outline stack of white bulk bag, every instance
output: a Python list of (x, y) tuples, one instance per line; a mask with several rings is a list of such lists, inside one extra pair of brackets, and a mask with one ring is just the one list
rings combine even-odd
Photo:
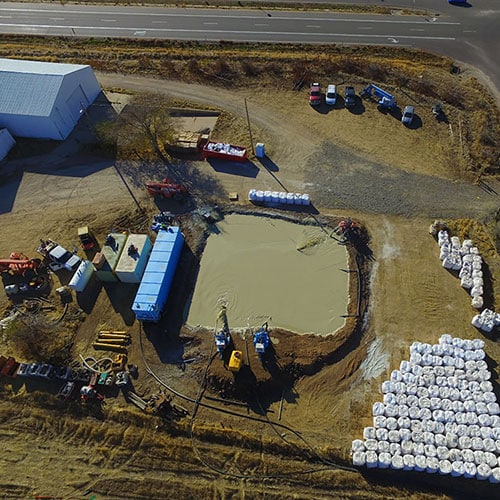
[(484, 309), (480, 314), (473, 317), (472, 321), (472, 325), (488, 333), (492, 331), (496, 327), (500, 326), (500, 314), (488, 309)]
[(386, 469), (424, 471), (431, 473), (499, 482), (500, 460), (500, 408), (490, 380), (491, 376), (485, 361), (484, 341), (480, 339), (466, 340), (443, 334), (436, 345), (414, 342), (410, 348), (410, 360), (401, 362), (399, 370), (392, 370), (389, 380), (382, 382), (383, 402), (373, 403), (373, 427), (364, 428), (362, 440), (353, 440), (352, 452), (354, 465)]

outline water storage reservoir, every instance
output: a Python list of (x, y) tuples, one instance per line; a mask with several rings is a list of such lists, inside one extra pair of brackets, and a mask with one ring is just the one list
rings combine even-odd
[(301, 225), (277, 219), (244, 215), (230, 215), (217, 225), (218, 231), (208, 237), (187, 319), (188, 324), (213, 327), (221, 302), (227, 304), (230, 327), (257, 326), (270, 318), (270, 326), (283, 328), (300, 333), (328, 334), (333, 332), (343, 325), (348, 303), (348, 273), (341, 270), (348, 268), (346, 249), (318, 227)]

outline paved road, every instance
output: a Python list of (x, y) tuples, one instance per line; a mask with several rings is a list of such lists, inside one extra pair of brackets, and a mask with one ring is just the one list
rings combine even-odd
[(449, 5), (446, 0), (351, 0), (355, 3), (425, 9), (428, 14), (418, 16), (351, 14), (341, 14), (321, 12), (271, 11), (264, 7), (255, 10), (237, 9), (230, 10), (127, 7), (85, 5), (6, 3), (0, 4), (0, 33), (7, 33), (107, 37), (160, 38), (184, 40), (286, 42), (393, 45), (423, 48), (447, 55), (475, 66), (491, 78), (493, 89), (500, 95), (500, 66), (497, 62), (500, 49), (500, 3), (496, 0), (477, 0), (468, 8)]

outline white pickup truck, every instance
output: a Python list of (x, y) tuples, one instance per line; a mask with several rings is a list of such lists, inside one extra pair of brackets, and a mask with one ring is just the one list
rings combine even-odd
[(53, 271), (58, 271), (62, 269), (65, 269), (69, 271), (75, 271), (78, 267), (81, 261), (80, 257), (70, 252), (60, 245), (51, 240), (41, 241), (41, 245), (37, 248), (37, 252), (44, 256), (50, 261), (49, 268)]

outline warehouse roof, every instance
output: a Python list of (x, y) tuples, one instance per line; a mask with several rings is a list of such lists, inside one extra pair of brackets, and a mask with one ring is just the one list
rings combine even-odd
[(49, 116), (65, 76), (89, 66), (73, 64), (64, 64), (8, 59), (0, 58), (0, 113), (7, 114), (43, 116)]

